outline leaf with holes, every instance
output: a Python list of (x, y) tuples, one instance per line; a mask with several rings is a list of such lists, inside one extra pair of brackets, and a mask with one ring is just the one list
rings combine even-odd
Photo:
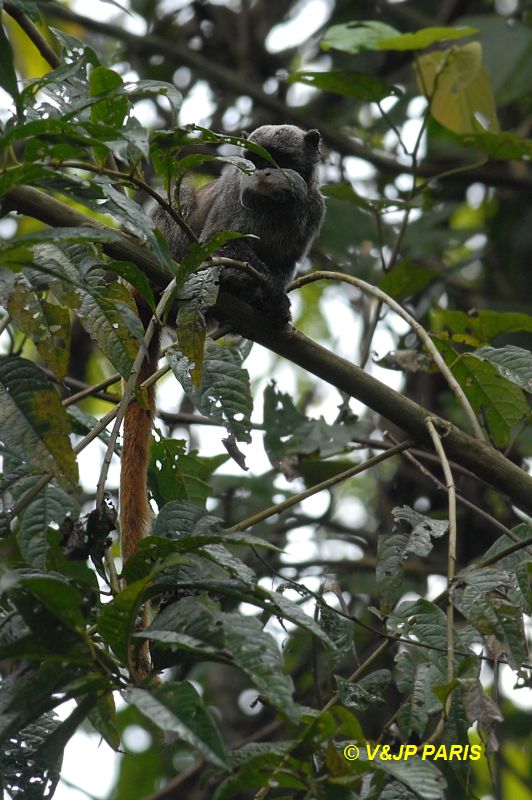
[(19, 280), (15, 285), (14, 290), (9, 297), (7, 307), (10, 314), (16, 326), (33, 341), (41, 357), (57, 378), (61, 380), (66, 376), (67, 372), (70, 349), (70, 317), (67, 309), (55, 303), (51, 303), (34, 290), (26, 281)]
[(41, 569), (46, 567), (46, 554), (49, 547), (47, 539), (47, 533), (50, 523), (54, 522), (59, 526), (68, 514), (75, 519), (79, 513), (79, 504), (63, 490), (49, 483), (26, 508), (22, 513), (20, 525), (17, 535), (17, 540), (22, 556), (28, 564)]
[(119, 373), (124, 377), (128, 376), (139, 347), (139, 341), (143, 335), (143, 329), (130, 293), (125, 286), (117, 282), (106, 283), (103, 270), (94, 267), (94, 262), (86, 264), (87, 250), (83, 246), (70, 248), (68, 254), (53, 244), (41, 245), (35, 247), (35, 258), (38, 264), (68, 282), (68, 295), (64, 298), (57, 279), (53, 286), (53, 290), (65, 304), (71, 298), (72, 288), (75, 295), (75, 311), (82, 324)]
[(77, 484), (78, 470), (69, 437), (71, 430), (66, 412), (62, 405), (58, 394), (39, 368), (30, 361), (14, 356), (0, 357), (0, 439), (38, 472), (51, 472), (64, 487), (71, 488)]
[(248, 373), (242, 366), (242, 357), (238, 348), (226, 346), (210, 341), (205, 348), (201, 380), (199, 386), (195, 386), (190, 375), (191, 364), (188, 358), (176, 347), (167, 352), (167, 357), (173, 371), (189, 398), (199, 411), (211, 419), (223, 425), (240, 441), (250, 442), (251, 411), (253, 406)]

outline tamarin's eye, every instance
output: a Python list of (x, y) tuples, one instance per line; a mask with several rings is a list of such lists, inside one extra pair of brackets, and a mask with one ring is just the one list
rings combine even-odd
[[(298, 171), (298, 165), (295, 159), (286, 153), (270, 150), (270, 154), (275, 161), (277, 166), (282, 169), (293, 169), (294, 171)], [(247, 151), (245, 153), (245, 157), (254, 164), (257, 169), (261, 169), (274, 168), (274, 164), (254, 153)]]
[(245, 153), (245, 158), (250, 161), (255, 165), (256, 169), (261, 169), (272, 168), (274, 164), (272, 164), (265, 159), (258, 155), (247, 151)]

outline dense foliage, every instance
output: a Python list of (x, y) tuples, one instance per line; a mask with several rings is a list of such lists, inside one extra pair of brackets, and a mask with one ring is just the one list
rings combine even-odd
[[(530, 141), (532, 36), (518, 3), (442, 3), (428, 16), (425, 3), (158, 2), (131, 0), (132, 17), (109, 5), (117, 20), (106, 22), (48, 2), (4, 0), (1, 9), (0, 84), (9, 103), (1, 115), (0, 439), (3, 467), (0, 485), (0, 776), (7, 796), (36, 800), (54, 795), (65, 746), (81, 725), (91, 726), (114, 751), (124, 753), (123, 733), (132, 725), (144, 726), (152, 741), (144, 752), (122, 755), (119, 779), (108, 798), (291, 798), (403, 800), (474, 797), (525, 798), (532, 774), (525, 752), (530, 726), (500, 676), (512, 673), (516, 687), (531, 686), (524, 617), (532, 611), (528, 566), (532, 558), (532, 480), (529, 475), (532, 314)], [(154, 203), (169, 204), (183, 180), (207, 181), (228, 163), (251, 172), (253, 164), (237, 154), (242, 132), (264, 122), (291, 122), (323, 133), (327, 222), (291, 290), (295, 330), (279, 330), (245, 304), (217, 295), (217, 250), (228, 236), (192, 246), (183, 263), (176, 264), (148, 213)], [(152, 533), (122, 573), (116, 529), (117, 488), (108, 467), (121, 457), (120, 423), (136, 385), (146, 337), (130, 294), (121, 279), (128, 281), (178, 334), (168, 343), (158, 375), (166, 402), (154, 429), (149, 484), (155, 515)], [(276, 47), (279, 25), (312, 7), (324, 11), (324, 25), (304, 42)], [(155, 672), (139, 681), (134, 653), (149, 639)], [(445, 758), (451, 747), (481, 744), (481, 759)], [(240, 335), (223, 336), (205, 309), (216, 303), (215, 317)], [(391, 759), (407, 743), (418, 752), (405, 760)], [(186, 122), (203, 97), (204, 119)], [(54, 711), (67, 700), (76, 700), (68, 717)], [(148, 603), (151, 622), (140, 630), (139, 615)], [(361, 749), (356, 761), (343, 756), (350, 744)], [(92, 446), (92, 468), (79, 457)]]

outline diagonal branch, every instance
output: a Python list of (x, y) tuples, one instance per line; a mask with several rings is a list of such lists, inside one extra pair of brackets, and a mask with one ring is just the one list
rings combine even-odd
[[(322, 347), (291, 326), (279, 328), (269, 318), (242, 301), (225, 292), (220, 292), (215, 311), (220, 320), (231, 322), (239, 333), (284, 357), (363, 403), (405, 432), (408, 437), (425, 444), (431, 444), (425, 421), (428, 415), (435, 419), (437, 428), (446, 433), (446, 452), (449, 457), (509, 497), (511, 501), (528, 513), (532, 513), (532, 477), (487, 443), (477, 440), (440, 418), (436, 418), (425, 408), (397, 392), (353, 364)], [(105, 230), (106, 226), (96, 223), (88, 217), (43, 192), (27, 187), (18, 187), (7, 194), (9, 208), (28, 214), (49, 224), (61, 227), (86, 225)], [(147, 248), (125, 234), (119, 234), (115, 229), (115, 241), (101, 245), (106, 252), (119, 260), (133, 260), (156, 285), (166, 285), (169, 275), (163, 274), (157, 261)]]

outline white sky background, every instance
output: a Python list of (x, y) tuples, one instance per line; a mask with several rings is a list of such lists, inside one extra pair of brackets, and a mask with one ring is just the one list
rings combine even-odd
[[(98, 799), (106, 797), (116, 778), (119, 757), (97, 735), (79, 731), (66, 747), (63, 769), (63, 777)], [(303, 43), (326, 21), (332, 4), (331, 0), (310, 0), (302, 3), (300, 13), (291, 21), (276, 26), (269, 35), (267, 45), (272, 52)], [(274, 371), (279, 390), (292, 393), (295, 387), (295, 367), (284, 363), (270, 352), (256, 345), (246, 363), (252, 382), (255, 400), (254, 420), (262, 420), (262, 394)], [(360, 328), (353, 330), (353, 316), (345, 299), (345, 288), (340, 291), (332, 286), (327, 292), (327, 318), (334, 321), (335, 342), (334, 352), (356, 362)], [(205, 122), (211, 112), (212, 104), (208, 84), (200, 81), (183, 105), (180, 115), (180, 123)], [(333, 422), (341, 398), (337, 391), (322, 383), (317, 394), (318, 400), (307, 412), (315, 417), (323, 414), (328, 422)], [(96, 442), (81, 454), (80, 463), (83, 484), (93, 489), (103, 455), (102, 443)], [(386, 326), (391, 324), (396, 332), (405, 333), (406, 324), (390, 314), (378, 329), (372, 349), (381, 357), (395, 346), (394, 338)], [(226, 434), (222, 429), (197, 426), (195, 433), (199, 442), (199, 452), (205, 456), (225, 452), (220, 440)], [(314, 556), (331, 557), (334, 551), (334, 543), (324, 543), (324, 550), (310, 554), (305, 529), (293, 532), (286, 557), (292, 562), (304, 548), (306, 559)], [(271, 468), (262, 444), (262, 435), (255, 431), (252, 444), (245, 448), (246, 461), (255, 475)], [(372, 177), (373, 168), (366, 162), (353, 158), (347, 160), (347, 170), (359, 194), (367, 194), (366, 180)], [(532, 694), (513, 690), (514, 674), (508, 667), (501, 670), (501, 690), (522, 708), (532, 708)], [(418, 132), (424, 101), (421, 97), (410, 105), (409, 119), (402, 131), (407, 147), (412, 147)], [(181, 392), (172, 378), (162, 382), (158, 392), (158, 407), (175, 412)], [(400, 389), (401, 374), (369, 364), (371, 373), (393, 388)], [(96, 0), (90, 0), (90, 14), (102, 20), (116, 17), (116, 7)], [(87, 794), (61, 782), (55, 794), (55, 800), (86, 800)], [(143, 124), (150, 125), (156, 121), (153, 106), (149, 101), (143, 101), (136, 106), (136, 115)], [(123, 15), (121, 22), (126, 28), (140, 35), (146, 33), (144, 20), (136, 16)], [(305, 101), (310, 88), (292, 86), (290, 101), (296, 104)], [(132, 731), (127, 745), (141, 749), (148, 744), (142, 740), (143, 730)], [(164, 5), (165, 12), (187, 6), (189, 0), (167, 0)], [(434, 575), (429, 588), (430, 597), (441, 591), (443, 578)], [(319, 495), (310, 500), (306, 512), (315, 515), (324, 498)], [(118, 485), (118, 461), (114, 459), (109, 475), (109, 485)], [(351, 515), (365, 513), (361, 503), (356, 498), (348, 507)], [(86, 0), (76, 0), (72, 8), (82, 14), (89, 14)], [(58, 709), (60, 716), (67, 716), (73, 708), (73, 700)], [(238, 469), (232, 461), (220, 470), (234, 475)], [(9, 235), (9, 219), (0, 223), (0, 234)], [(298, 297), (292, 296), (295, 317), (297, 313)], [(356, 413), (363, 407), (354, 402), (350, 405)], [(357, 547), (353, 545), (348, 557), (356, 557)], [(279, 477), (278, 488), (289, 485)], [(123, 77), (134, 81), (137, 76), (131, 73)], [(411, 179), (407, 175), (398, 177), (398, 182)], [(0, 93), (0, 109), (4, 104), (5, 96)], [(387, 143), (391, 146), (394, 135), (391, 131)], [(344, 548), (337, 556), (345, 558), (347, 554)], [(271, 631), (284, 637), (283, 630)], [(486, 682), (492, 681), (490, 675), (486, 673)], [(311, 68), (320, 69), (320, 64), (313, 64)]]

